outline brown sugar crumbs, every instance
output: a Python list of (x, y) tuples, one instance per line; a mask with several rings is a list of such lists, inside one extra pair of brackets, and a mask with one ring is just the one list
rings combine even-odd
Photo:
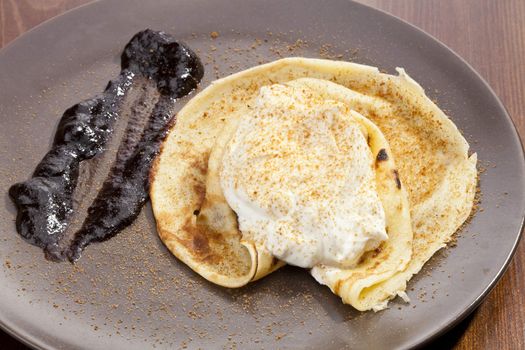
[[(205, 294), (207, 283), (184, 268), (158, 244), (154, 229), (142, 214), (141, 219), (127, 233), (111, 244), (114, 249), (105, 244), (97, 246), (87, 253), (85, 262), (75, 268), (51, 266), (38, 280), (50, 281), (50, 285), (42, 285), (50, 291), (49, 306), (77, 318), (91, 319), (93, 330), (105, 334), (111, 330), (114, 336), (145, 342), (144, 347), (154, 347), (160, 344), (170, 348), (196, 346), (200, 339), (212, 339), (214, 330), (219, 329), (228, 335), (229, 346), (243, 348), (243, 330), (227, 322), (232, 313), (248, 326), (260, 325), (251, 334), (253, 342), (293, 341), (294, 331), (288, 333), (290, 325), (304, 324), (301, 311), (307, 310), (310, 316), (306, 321), (309, 335), (329, 334), (329, 317), (317, 301), (324, 292), (296, 271), (284, 270), (281, 275), (273, 276), (274, 282), (281, 282), (291, 273), (297, 276), (298, 289), (283, 284), (277, 287), (264, 279), (255, 287), (232, 291), (213, 289)], [(207, 63), (208, 73), (213, 74), (216, 61), (225, 63), (217, 68), (217, 75), (222, 76), (258, 63), (264, 63), (282, 55), (307, 56), (310, 51), (323, 58), (356, 59), (358, 51), (338, 48), (327, 44), (317, 47), (316, 43), (299, 39), (288, 42), (283, 38), (284, 34), (268, 32), (266, 38), (247, 41), (243, 49), (229, 50), (221, 41), (227, 36), (214, 32), (198, 34), (209, 41), (217, 39), (209, 49), (213, 54)], [(6, 268), (14, 270), (20, 264), (16, 255), (13, 259), (3, 261)], [(228, 308), (212, 299), (209, 295), (217, 295), (231, 302)], [(342, 308), (343, 318), (349, 321), (358, 317), (354, 312)], [(276, 310), (275, 306), (267, 302), (271, 299), (276, 300), (280, 308), (289, 311), (282, 313)], [(114, 256), (109, 260), (95, 261), (98, 252), (105, 256)], [(176, 340), (165, 335), (176, 333)], [(31, 270), (32, 265), (26, 264), (23, 269)], [(105, 270), (105, 275), (97, 275), (99, 270)], [(30, 279), (25, 284), (32, 287)], [(195, 32), (190, 37), (198, 37)], [(315, 329), (312, 324), (320, 325)]]

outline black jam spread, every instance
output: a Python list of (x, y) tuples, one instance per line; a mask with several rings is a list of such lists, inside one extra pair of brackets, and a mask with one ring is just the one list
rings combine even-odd
[[(73, 261), (79, 258), (83, 250), (89, 243), (108, 239), (132, 223), (148, 198), (150, 167), (174, 118), (171, 111), (177, 99), (183, 97), (195, 89), (203, 76), (204, 70), (199, 58), (186, 46), (177, 42), (169, 35), (147, 29), (136, 34), (126, 46), (121, 57), (121, 72), (117, 78), (109, 82), (104, 92), (95, 98), (81, 102), (65, 111), (59, 123), (52, 148), (37, 166), (31, 179), (13, 185), (8, 192), (18, 209), (16, 224), (18, 233), (27, 241), (44, 249), (47, 258), (60, 261), (68, 258)], [(79, 176), (80, 163), (104, 152), (106, 145), (112, 136), (114, 123), (119, 118), (122, 101), (139, 77), (154, 82), (158, 91), (159, 97), (147, 121), (138, 141), (117, 158), (95, 199), (89, 208), (81, 229), (75, 233), (70, 245), (63, 248), (60, 243), (74, 210), (73, 197)]]

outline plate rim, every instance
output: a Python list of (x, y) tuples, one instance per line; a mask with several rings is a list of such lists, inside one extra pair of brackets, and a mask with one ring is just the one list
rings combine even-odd
[[(468, 316), (480, 305), (501, 279), (510, 265), (522, 238), (525, 227), (525, 210), (521, 215), (519, 231), (505, 260), (494, 277), (484, 288), (480, 295), (475, 298), (468, 306), (458, 311), (444, 324), (436, 326), (435, 330), (406, 344), (407, 349), (421, 348), (435, 340), (452, 329)], [(521, 167), (525, 175), (525, 150), (522, 139), (509, 112), (499, 97), (482, 75), (469, 63), (451, 48), (431, 34), (411, 23), (399, 17), (384, 10), (353, 0), (345, 0), (355, 5), (391, 18), (437, 44), (441, 49), (446, 51), (465, 67), (487, 90), (497, 102), (497, 106), (503, 113), (507, 122), (512, 126), (511, 131), (514, 135), (514, 141), (519, 142), (521, 154)], [(6, 52), (15, 49), (18, 44), (33, 34), (42, 31), (62, 18), (80, 11), (85, 8), (98, 5), (112, 0), (94, 0), (70, 9), (56, 16), (50, 18), (29, 29), (0, 49), (0, 61)], [(0, 329), (22, 343), (32, 348), (45, 350), (57, 348), (37, 337), (30, 334), (20, 327), (15, 326), (4, 318), (0, 318)]]
[[(489, 284), (484, 288), (483, 292), (466, 307), (454, 316), (453, 319), (444, 326), (430, 334), (422, 341), (408, 345), (408, 349), (415, 349), (424, 347), (440, 336), (451, 330), (475, 311), (495, 287), (507, 270), (516, 252), (523, 235), (525, 228), (525, 212), (522, 212), (519, 232), (514, 242), (511, 250), (505, 259), (503, 264)], [(482, 82), (484, 86), (495, 99), (499, 108), (503, 111), (506, 118), (511, 124), (514, 135), (519, 143), (521, 152), (522, 169), (525, 163), (525, 149), (522, 138), (510, 113), (497, 94), (482, 75), (466, 60), (440, 40), (431, 34), (411, 23), (397, 16), (380, 9), (352, 0), (348, 0), (358, 5), (370, 8), (371, 10), (380, 12), (385, 15), (391, 17), (401, 23), (407, 25), (412, 29), (429, 38), (438, 44), (441, 48), (446, 50), (450, 53), (474, 74), (477, 79)], [(478, 184), (479, 182), (479, 173), (478, 175)]]

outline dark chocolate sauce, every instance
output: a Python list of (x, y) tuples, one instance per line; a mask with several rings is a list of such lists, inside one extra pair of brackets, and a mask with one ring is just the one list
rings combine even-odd
[(30, 243), (43, 248), (47, 257), (56, 260), (60, 260), (61, 251), (58, 244), (67, 226), (68, 221), (73, 211), (73, 205), (72, 196), (77, 184), (80, 162), (91, 158), (102, 152), (106, 143), (111, 136), (112, 126), (118, 115), (118, 107), (123, 96), (131, 85), (130, 72), (122, 72), (117, 79), (110, 81), (104, 92), (95, 98), (81, 102), (65, 111), (58, 125), (54, 140), (53, 146), (38, 165), (35, 170), (32, 178), (27, 181), (13, 185), (9, 190), (9, 194), (17, 206), (18, 210), (16, 225), (18, 233)]
[(68, 252), (68, 259), (77, 260), (85, 246), (94, 241), (102, 241), (110, 238), (124, 228), (130, 225), (139, 214), (142, 207), (148, 198), (149, 186), (149, 173), (152, 163), (169, 128), (167, 127), (172, 117), (170, 112), (173, 102), (171, 98), (162, 96), (156, 105), (149, 122), (141, 138), (130, 157), (122, 164), (116, 164), (88, 211), (88, 215), (81, 229), (76, 234), (73, 242)]
[[(195, 89), (203, 75), (203, 67), (198, 57), (188, 48), (165, 33), (146, 30), (136, 34), (126, 46), (121, 58), (121, 71), (118, 77), (110, 82), (102, 94), (94, 98), (80, 103), (68, 109), (60, 121), (52, 148), (38, 165), (30, 180), (13, 185), (8, 192), (18, 208), (16, 223), (18, 233), (30, 243), (43, 248), (48, 258), (62, 261), (66, 256), (71, 260), (79, 259), (82, 251), (90, 242), (107, 240), (134, 221), (148, 197), (150, 166), (166, 135), (173, 116), (171, 112), (176, 99), (186, 95)], [(80, 162), (90, 159), (105, 151), (105, 146), (112, 134), (114, 122), (119, 116), (122, 99), (133, 85), (134, 79), (138, 76), (149, 79), (156, 84), (160, 97), (153, 110), (139, 140), (132, 148), (118, 154), (117, 159), (96, 198), (89, 208), (87, 216), (81, 228), (75, 235), (70, 247), (65, 251), (59, 245), (73, 211), (73, 196), (78, 180)]]

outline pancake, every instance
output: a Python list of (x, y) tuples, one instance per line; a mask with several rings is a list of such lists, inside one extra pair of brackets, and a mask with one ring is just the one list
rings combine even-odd
[(179, 112), (176, 123), (169, 133), (152, 169), (150, 195), (160, 238), (174, 255), (209, 281), (227, 287), (240, 287), (275, 270), (284, 264), (259, 246), (244, 240), (237, 227), (235, 214), (224, 201), (216, 175), (222, 150), (241, 117), (249, 112), (260, 87), (277, 83), (296, 85), (312, 90), (321, 98), (339, 101), (348, 106), (353, 118), (359, 119), (370, 138), (370, 147), (375, 155), (382, 148), (386, 149), (390, 160), (377, 168), (376, 175), (378, 190), (387, 218), (388, 238), (377, 251), (366, 253), (357, 267), (346, 269), (318, 266), (312, 269), (313, 276), (320, 282), (327, 285), (347, 303), (359, 310), (380, 309), (386, 307), (388, 300), (398, 295), (404, 296), (407, 282), (435, 252), (446, 244), (471, 211), (477, 179), (475, 154), (469, 157), (467, 143), (453, 123), (424, 93), (423, 89), (400, 68), (398, 76), (380, 73), (377, 68), (346, 62), (299, 58), (287, 58), (247, 70), (216, 81), (197, 95)]

